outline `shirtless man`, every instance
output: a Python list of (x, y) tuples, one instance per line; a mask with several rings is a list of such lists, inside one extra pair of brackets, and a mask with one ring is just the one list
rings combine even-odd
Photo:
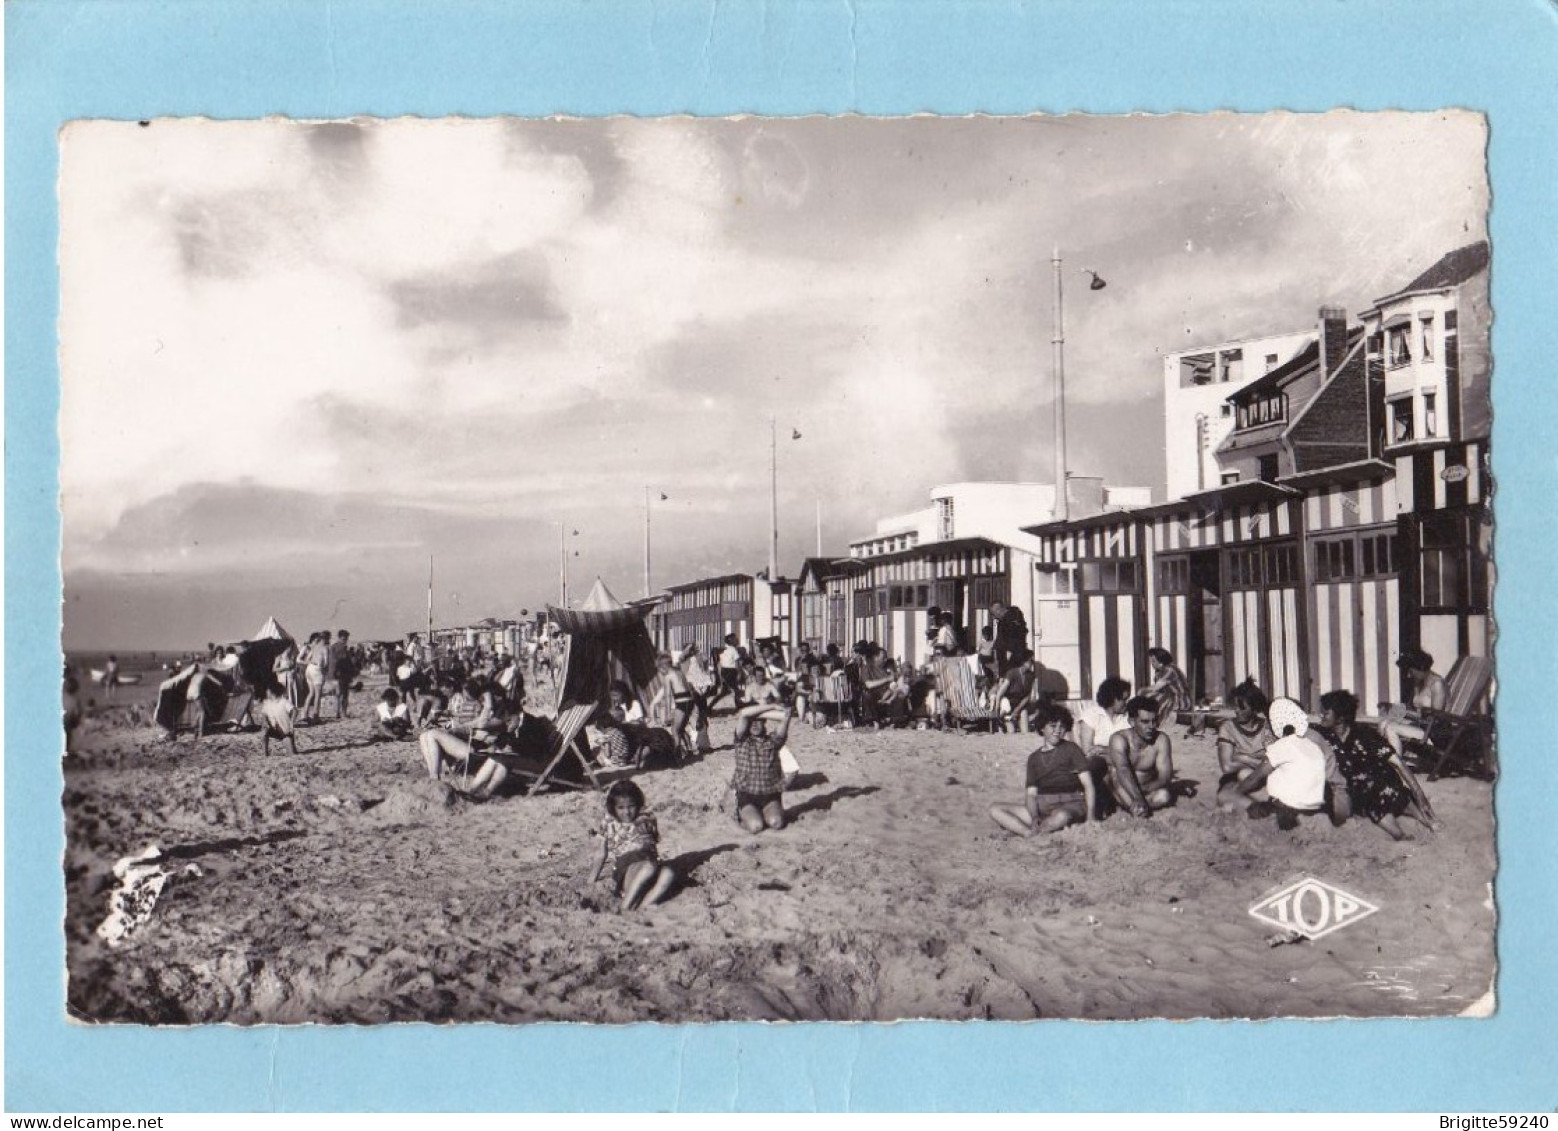
[(1126, 703), (1125, 713), (1129, 721), (1129, 727), (1113, 736), (1108, 747), (1109, 786), (1118, 804), (1136, 817), (1149, 817), (1152, 810), (1165, 808), (1173, 803), (1171, 784), (1173, 776), (1171, 745), (1168, 735), (1158, 729), (1158, 703), (1150, 697), (1139, 696)]

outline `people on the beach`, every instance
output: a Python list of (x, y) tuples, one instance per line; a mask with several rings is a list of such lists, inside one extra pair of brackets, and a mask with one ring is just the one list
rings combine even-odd
[(336, 639), (328, 648), (328, 663), (330, 675), (335, 682), (337, 697), (337, 720), (346, 717), (348, 710), (348, 701), (352, 685), (358, 674), (356, 658), (349, 641), (349, 631), (342, 629), (337, 632)]
[(1002, 726), (1023, 734), (1028, 732), (1031, 713), (1034, 707), (1038, 692), (1036, 662), (1031, 650), (1025, 650), (1021, 660), (1002, 676), (991, 696), (991, 707), (1001, 715)]
[(316, 632), (311, 634), (300, 658), (304, 673), (306, 696), (300, 713), (302, 721), (311, 724), (319, 723), (325, 682), (325, 671), (329, 661), (328, 633)]
[(67, 666), (64, 672), (62, 697), (63, 723), (65, 735), (64, 755), (69, 756), (74, 755), (74, 736), (84, 716), (80, 698), (80, 683), (74, 672)]
[(652, 704), (652, 709), (669, 698), (671, 713), (671, 731), (678, 750), (684, 756), (691, 756), (694, 752), (692, 744), (688, 737), (687, 726), (696, 709), (700, 709), (699, 701), (681, 668), (674, 663), (670, 654), (663, 652), (656, 657), (657, 668), (661, 677), (661, 685)]
[(268, 756), (272, 739), (279, 739), (287, 744), (292, 754), (298, 754), (295, 733), (295, 708), (287, 695), (278, 684), (273, 684), (264, 688), (257, 711), (261, 734), (261, 754)]
[(412, 725), (408, 708), (394, 687), (387, 687), (381, 694), (380, 701), (375, 708), (374, 730), (369, 741), (389, 740), (402, 741), (410, 738)]
[(110, 654), (106, 659), (101, 681), (107, 699), (112, 700), (116, 698), (119, 672), (119, 663), (116, 655)]
[(1159, 707), (1158, 725), (1160, 730), (1167, 728), (1180, 712), (1190, 712), (1188, 737), (1197, 737), (1205, 728), (1205, 712), (1196, 711), (1187, 677), (1175, 663), (1172, 654), (1159, 646), (1147, 650), (1147, 656), (1152, 672), (1152, 681), (1143, 694), (1155, 700)]
[(1406, 703), (1392, 705), (1380, 726), (1381, 733), (1399, 759), (1404, 753), (1406, 741), (1423, 742), (1427, 739), (1429, 721), (1427, 712), (1443, 710), (1448, 698), (1448, 690), (1444, 679), (1433, 670), (1434, 657), (1421, 649), (1405, 649), (1395, 663), (1402, 672), (1409, 698)]
[(620, 898), (619, 909), (624, 912), (659, 903), (668, 896), (676, 880), (674, 871), (660, 862), (658, 853), (659, 833), (657, 821), (646, 809), (643, 791), (632, 781), (615, 782), (607, 791), (605, 801), (607, 816), (601, 828), (602, 853), (590, 878), (591, 885), (599, 881), (608, 862), (613, 865), (614, 889)]
[(1348, 690), (1335, 690), (1322, 695), (1320, 724), (1316, 729), (1328, 740), (1334, 751), (1338, 767), (1345, 781), (1352, 811), (1361, 814), (1380, 827), (1394, 840), (1412, 839), (1400, 825), (1399, 817), (1409, 817), (1429, 829), (1435, 828), (1432, 811), (1415, 776), (1377, 731), (1357, 723), (1358, 699)]
[(994, 657), (997, 679), (1022, 662), (1022, 657), (1028, 652), (1030, 643), (1028, 626), (1022, 610), (998, 600), (989, 605), (994, 627)]
[(991, 819), (1007, 831), (1025, 837), (1057, 831), (1071, 825), (1087, 823), (1097, 817), (1097, 802), (1092, 771), (1087, 757), (1079, 746), (1064, 737), (1074, 724), (1069, 710), (1057, 704), (1045, 703), (1038, 707), (1035, 720), (1041, 743), (1029, 756), (1026, 767), (1024, 805), (998, 804), (990, 808)]
[(1124, 710), (1130, 725), (1111, 738), (1108, 753), (1107, 779), (1112, 796), (1120, 807), (1134, 816), (1146, 818), (1153, 812), (1173, 804), (1172, 780), (1173, 776), (1172, 747), (1168, 734), (1158, 728), (1159, 705), (1154, 699), (1139, 695), (1128, 702)]
[(1247, 808), (1251, 800), (1250, 795), (1239, 791), (1238, 784), (1265, 765), (1265, 749), (1277, 739), (1266, 717), (1268, 702), (1266, 696), (1252, 680), (1246, 680), (1233, 689), (1229, 697), (1234, 710), (1234, 717), (1223, 722), (1217, 730), (1216, 746), (1220, 775), (1218, 785), (1218, 804), (1225, 809), (1237, 810)]
[(1268, 715), (1272, 729), (1279, 736), (1265, 749), (1265, 764), (1238, 783), (1237, 790), (1248, 796), (1263, 788), (1269, 799), (1252, 803), (1245, 812), (1252, 820), (1275, 815), (1277, 826), (1287, 831), (1297, 827), (1300, 816), (1319, 812), (1325, 807), (1328, 771), (1326, 749), (1308, 736), (1308, 718), (1301, 706), (1291, 699), (1279, 698), (1270, 704)]
[(784, 776), (779, 753), (786, 740), (792, 715), (791, 709), (780, 705), (752, 704), (737, 712), (734, 747), (735, 761), (732, 782), (735, 793), (736, 820), (750, 833), (757, 834), (767, 829), (778, 830), (785, 826), (782, 796)]
[(1118, 675), (1110, 675), (1099, 683), (1095, 696), (1095, 701), (1084, 709), (1075, 721), (1073, 732), (1077, 744), (1089, 758), (1098, 772), (1106, 767), (1110, 741), (1118, 733), (1128, 728), (1131, 723), (1125, 713), (1125, 704), (1131, 699), (1131, 685)]

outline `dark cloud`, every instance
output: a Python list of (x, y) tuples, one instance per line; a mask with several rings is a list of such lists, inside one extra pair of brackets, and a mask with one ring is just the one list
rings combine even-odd
[(213, 197), (185, 199), (172, 208), (170, 215), (170, 234), (175, 244), (181, 266), (189, 276), (221, 279), (241, 277), (249, 273), (269, 242), (265, 227), (256, 214), (258, 199), (255, 194), (231, 193)]
[(505, 122), (505, 132), (516, 152), (526, 154), (537, 152), (551, 156), (571, 157), (579, 162), (590, 182), (589, 210), (593, 212), (605, 211), (615, 202), (631, 175), (619, 152), (614, 130), (598, 121), (561, 119), (535, 120), (512, 119)]
[(351, 182), (361, 177), (368, 167), (370, 132), (365, 126), (350, 122), (325, 122), (304, 127), (304, 139), (316, 173), (324, 176), (327, 180)]
[(567, 323), (567, 313), (558, 305), (547, 262), (539, 252), (521, 251), (459, 271), (415, 276), (390, 283), (386, 291), (395, 308), (398, 325), (408, 329), (436, 328), (449, 335), (440, 348), (445, 355), (484, 351), (520, 339), (540, 328), (553, 327)]

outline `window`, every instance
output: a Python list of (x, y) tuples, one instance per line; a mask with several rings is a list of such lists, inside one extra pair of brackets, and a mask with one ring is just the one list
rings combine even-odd
[(1164, 558), (1157, 561), (1157, 588), (1160, 593), (1169, 594), (1185, 593), (1189, 591), (1189, 558)]
[(1222, 418), (1228, 418), (1232, 416), (1232, 406), (1225, 402), (1220, 407), (1220, 414)]
[(1293, 586), (1298, 583), (1298, 549), (1294, 542), (1232, 550), (1228, 555), (1229, 584), (1231, 588), (1240, 589)]
[(1391, 401), (1388, 406), (1391, 431), (1391, 439), (1393, 443), (1409, 442), (1414, 438), (1413, 405), (1411, 396)]
[(1269, 483), (1275, 482), (1278, 476), (1279, 468), (1277, 455), (1273, 454), (1259, 457), (1258, 464), (1260, 481)]
[(1264, 359), (1265, 365), (1265, 371), (1269, 372), (1278, 366), (1278, 354), (1266, 354)]
[(1432, 314), (1422, 315), (1420, 322), (1420, 358), (1425, 361), (1433, 361), (1435, 356), (1434, 345), (1434, 318)]
[(1243, 359), (1242, 350), (1234, 349), (1221, 353), (1221, 367), (1220, 381), (1237, 383), (1243, 380)]
[(1412, 352), (1411, 329), (1409, 325), (1403, 325), (1387, 333), (1388, 363), (1393, 366), (1400, 366), (1410, 364), (1413, 359)]
[(1437, 399), (1436, 393), (1432, 392), (1423, 393), (1424, 417), (1424, 432), (1425, 438), (1432, 438), (1438, 436), (1436, 403)]
[(1136, 592), (1138, 585), (1137, 563), (1133, 560), (1084, 561), (1081, 565), (1081, 589), (1096, 593)]
[(937, 500), (938, 521), (939, 537), (943, 540), (949, 540), (955, 537), (954, 531), (955, 527), (954, 504), (953, 498), (949, 497)]
[(1223, 471), (1220, 476), (1220, 485), (1228, 485), (1240, 482), (1240, 473), (1237, 471)]
[(1421, 531), (1420, 574), (1421, 586), (1420, 603), (1423, 610), (1458, 610), (1485, 611), (1487, 607), (1487, 557), (1482, 541), (1483, 530), (1472, 530), (1473, 524), (1480, 525), (1479, 516), (1473, 512), (1435, 514), (1423, 521)]
[(1206, 353), (1182, 357), (1180, 363), (1180, 387), (1202, 386), (1213, 383), (1217, 362), (1214, 354)]

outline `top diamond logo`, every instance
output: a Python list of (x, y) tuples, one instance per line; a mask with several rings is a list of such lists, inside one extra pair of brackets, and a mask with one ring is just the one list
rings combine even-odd
[(1261, 899), (1248, 910), (1258, 920), (1314, 940), (1357, 922), (1379, 910), (1378, 906), (1312, 877), (1306, 877)]

